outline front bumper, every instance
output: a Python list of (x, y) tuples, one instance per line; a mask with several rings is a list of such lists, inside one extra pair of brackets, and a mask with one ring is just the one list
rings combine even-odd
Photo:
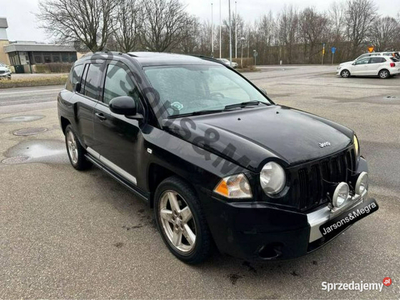
[(327, 204), (310, 213), (305, 213), (277, 208), (267, 203), (259, 201), (249, 202), (227, 202), (217, 197), (209, 197), (202, 195), (209, 226), (215, 242), (220, 252), (251, 261), (260, 260), (288, 259), (298, 257), (313, 251), (324, 245), (349, 227), (337, 230), (328, 236), (321, 236), (320, 227), (340, 215), (350, 213), (352, 209), (367, 199), (368, 195), (364, 193), (363, 195), (356, 195), (349, 199), (345, 205), (339, 209), (332, 209)]
[(11, 74), (13, 73), (2, 73), (4, 74), (0, 74), (0, 78), (11, 78)]

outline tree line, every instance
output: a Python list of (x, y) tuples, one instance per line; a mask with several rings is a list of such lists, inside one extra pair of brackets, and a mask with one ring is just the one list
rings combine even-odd
[[(326, 63), (331, 62), (332, 56), (331, 47), (336, 47), (335, 63), (351, 59), (367, 51), (367, 47), (373, 46), (376, 51), (400, 50), (400, 12), (396, 18), (378, 15), (378, 5), (372, 0), (348, 0), (343, 3), (333, 2), (327, 11), (321, 12), (313, 7), (298, 9), (291, 5), (284, 7), (280, 12), (274, 13), (270, 11), (251, 22), (245, 22), (241, 16), (233, 14), (230, 27), (228, 21), (224, 20), (221, 29), (222, 48), (219, 50), (219, 25), (211, 25), (209, 21), (200, 21), (198, 17), (188, 13), (185, 5), (178, 0), (41, 0), (39, 4), (40, 12), (37, 16), (42, 25), (53, 38), (60, 42), (74, 42), (78, 51), (94, 51), (111, 50), (124, 52), (137, 51), (150, 51), (184, 53), (218, 57), (229, 57), (229, 31), (232, 30), (232, 44), (234, 56), (251, 57), (255, 49), (258, 53), (257, 62), (261, 64), (278, 64), (281, 60), (284, 64), (297, 63), (321, 63), (324, 58)], [(214, 38), (214, 53), (211, 48), (212, 30)]]

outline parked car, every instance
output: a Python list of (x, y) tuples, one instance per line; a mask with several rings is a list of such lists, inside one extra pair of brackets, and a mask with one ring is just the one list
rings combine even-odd
[(11, 74), (11, 70), (9, 69), (7, 65), (3, 64), (0, 63), (0, 79), (4, 79), (5, 78), (10, 80), (12, 75)]
[[(228, 66), (230, 66), (230, 60), (223, 58), (217, 58), (216, 60), (220, 61), (224, 64)], [(237, 68), (238, 67), (238, 63), (237, 63), (233, 61), (232, 62), (232, 66), (233, 68)]]
[(385, 79), (400, 73), (400, 63), (394, 57), (381, 55), (379, 56), (365, 57), (352, 62), (341, 63), (337, 69), (337, 75), (346, 78), (353, 76), (378, 76), (383, 79)]
[(199, 263), (209, 256), (214, 245), (223, 253), (248, 260), (267, 260), (293, 258), (309, 253), (324, 245), (357, 221), (378, 209), (376, 201), (368, 197), (368, 168), (366, 160), (361, 156), (359, 142), (353, 130), (323, 118), (298, 110), (275, 104), (265, 93), (236, 71), (212, 60), (185, 55), (139, 52), (126, 54), (110, 53), (98, 53), (81, 58), (73, 66), (66, 87), (58, 95), (58, 114), (70, 162), (75, 169), (84, 170), (92, 164), (100, 168), (153, 208), (157, 226), (168, 249), (178, 258), (187, 263)]

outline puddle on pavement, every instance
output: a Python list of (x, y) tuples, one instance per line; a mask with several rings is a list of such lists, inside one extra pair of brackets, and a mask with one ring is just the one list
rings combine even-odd
[(5, 155), (7, 158), (2, 161), (2, 163), (7, 164), (37, 163), (51, 163), (60, 164), (69, 163), (69, 161), (65, 145), (65, 143), (61, 141), (49, 140), (32, 140), (28, 141), (24, 141), (11, 148), (7, 151)]
[(29, 122), (39, 120), (45, 117), (46, 116), (40, 115), (24, 115), (22, 116), (17, 116), (0, 119), (0, 123), (10, 123), (25, 122)]
[(40, 127), (36, 128), (32, 127), (33, 128), (25, 128), (14, 131), (13, 134), (17, 136), (29, 136), (34, 135), (48, 131), (48, 129), (44, 127)]

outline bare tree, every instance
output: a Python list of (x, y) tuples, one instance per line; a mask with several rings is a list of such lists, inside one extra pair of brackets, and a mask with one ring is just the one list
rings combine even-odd
[(378, 18), (374, 21), (369, 34), (369, 39), (373, 46), (374, 45), (376, 50), (381, 51), (389, 50), (387, 48), (394, 48), (397, 40), (399, 36), (400, 27), (398, 22), (394, 18), (390, 17), (381, 17), (383, 18)]
[(313, 8), (309, 7), (309, 8), (304, 9), (300, 15), (300, 28), (304, 41), (304, 45), (309, 45), (308, 58), (308, 62), (311, 63), (313, 57), (319, 50), (315, 50), (317, 43), (321, 44), (324, 33), (327, 28), (328, 20), (325, 16), (320, 14)]
[(360, 47), (366, 40), (368, 32), (372, 24), (376, 17), (376, 12), (377, 8), (372, 0), (348, 0), (345, 18), (346, 26), (346, 33), (348, 38), (351, 42), (351, 53), (354, 58), (357, 55), (360, 49)]
[[(291, 6), (287, 7), (285, 6), (280, 15), (279, 20), (279, 36), (280, 44), (284, 46), (284, 50), (286, 51), (286, 56), (289, 64), (293, 62), (293, 47), (297, 41), (298, 25), (298, 14), (296, 10)], [(282, 57), (285, 57), (284, 53)]]
[(141, 43), (147, 50), (163, 52), (171, 49), (179, 44), (185, 36), (185, 28), (188, 23), (189, 14), (185, 10), (185, 6), (177, 0), (145, 0), (143, 4), (144, 8), (143, 31), (141, 35)]
[(332, 42), (336, 43), (342, 41), (343, 35), (344, 35), (345, 25), (345, 11), (346, 11), (345, 7), (343, 3), (333, 2), (330, 7), (328, 11), (329, 19), (329, 23), (331, 30), (331, 38)]
[(37, 16), (39, 20), (43, 22), (42, 26), (46, 31), (59, 40), (66, 42), (74, 42), (78, 40), (93, 52), (105, 49), (108, 39), (113, 30), (112, 21), (115, 8), (119, 1), (107, 0), (41, 0), (39, 4), (40, 13)]
[(119, 51), (128, 52), (136, 50), (138, 46), (140, 40), (139, 35), (141, 31), (142, 27), (143, 17), (141, 8), (143, 4), (138, 0), (120, 0), (120, 3), (117, 7), (116, 13), (115, 28), (115, 40)]

